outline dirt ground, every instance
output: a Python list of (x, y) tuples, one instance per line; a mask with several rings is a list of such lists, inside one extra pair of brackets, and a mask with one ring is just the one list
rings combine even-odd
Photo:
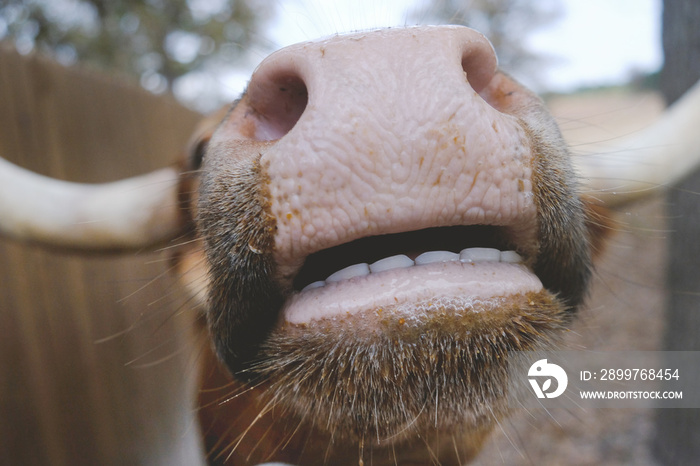
[[(596, 268), (592, 292), (587, 305), (564, 342), (567, 349), (616, 350), (657, 350), (660, 345), (663, 329), (664, 278), (667, 229), (663, 195), (657, 195), (652, 199), (629, 206), (614, 215), (619, 230), (611, 239)], [(648, 447), (648, 440), (654, 436), (652, 411), (641, 409), (593, 409), (576, 413), (536, 411), (519, 413), (504, 422), (495, 432), (476, 464), (599, 465), (655, 465)], [(614, 151), (620, 137), (641, 129), (656, 117), (663, 108), (662, 100), (655, 94), (631, 94), (618, 91), (557, 98), (548, 102), (576, 156)]]

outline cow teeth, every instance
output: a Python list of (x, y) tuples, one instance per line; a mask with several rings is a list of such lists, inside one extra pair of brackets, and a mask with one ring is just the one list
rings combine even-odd
[(461, 251), (459, 255), (460, 261), (473, 263), (478, 262), (499, 262), (501, 257), (501, 251), (490, 248), (469, 248)]
[(444, 262), (455, 261), (459, 260), (459, 255), (455, 253), (448, 251), (430, 251), (422, 254), (418, 256), (415, 260), (416, 265), (422, 265), (434, 263)]
[(356, 277), (365, 276), (370, 273), (370, 269), (367, 263), (361, 263), (349, 266), (336, 272), (331, 275), (326, 279), (326, 283), (332, 283), (350, 279)]
[(522, 262), (522, 258), (517, 252), (513, 251), (501, 251), (500, 254), (500, 262), (509, 263), (520, 263)]
[(326, 285), (326, 282), (324, 281), (317, 281), (312, 283), (311, 283), (303, 288), (302, 291), (306, 291), (322, 287)]
[(410, 267), (414, 265), (414, 261), (405, 255), (397, 255), (389, 257), (377, 261), (369, 265), (370, 273), (377, 273), (389, 270)]
[(459, 261), (466, 263), (493, 262), (499, 262), (517, 264), (523, 261), (522, 257), (515, 251), (502, 251), (491, 248), (468, 248), (463, 250), (459, 254), (448, 251), (430, 251), (420, 254), (414, 261), (405, 255), (397, 255), (381, 259), (371, 264), (363, 263), (351, 265), (332, 274), (324, 281), (316, 281), (304, 287), (301, 291), (307, 291), (322, 287), (329, 283), (336, 283), (356, 277), (366, 276), (372, 273), (379, 273), (391, 270), (436, 263)]

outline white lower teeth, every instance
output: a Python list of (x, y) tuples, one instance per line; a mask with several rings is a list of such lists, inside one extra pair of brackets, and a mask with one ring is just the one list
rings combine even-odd
[(301, 290), (304, 291), (322, 287), (326, 285), (326, 282), (324, 281), (316, 281), (306, 286)]
[(375, 262), (369, 266), (371, 273), (378, 273), (384, 271), (393, 269), (410, 267), (414, 265), (414, 261), (405, 255), (396, 255), (379, 260)]
[(500, 260), (501, 253), (499, 250), (490, 248), (469, 248), (461, 251), (459, 257), (461, 262), (499, 262)]
[(522, 262), (522, 258), (519, 254), (514, 251), (503, 251), (501, 252), (500, 253), (500, 262), (509, 263), (518, 263)]
[(458, 261), (465, 263), (496, 262), (511, 263), (522, 263), (522, 257), (514, 251), (502, 251), (491, 248), (468, 248), (463, 250), (459, 254), (447, 251), (431, 251), (423, 253), (416, 258), (415, 262), (405, 255), (396, 255), (379, 260), (370, 265), (363, 263), (351, 265), (332, 274), (324, 281), (316, 281), (304, 287), (302, 291), (323, 287), (328, 283), (333, 283), (351, 279), (351, 278), (365, 276), (371, 273), (378, 273), (390, 270), (445, 262)]
[(356, 277), (368, 275), (370, 271), (368, 264), (364, 263), (356, 264), (349, 266), (334, 273), (327, 278), (326, 282), (330, 283), (337, 282), (350, 279)]
[(430, 251), (422, 254), (418, 256), (415, 260), (416, 265), (424, 265), (434, 263), (454, 261), (459, 260), (459, 255), (455, 253), (448, 251)]

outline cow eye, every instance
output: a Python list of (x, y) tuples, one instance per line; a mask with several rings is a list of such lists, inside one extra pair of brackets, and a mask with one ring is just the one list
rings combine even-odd
[(202, 164), (204, 155), (208, 146), (209, 138), (201, 138), (197, 143), (191, 152), (189, 157), (188, 164), (188, 168), (191, 170), (199, 170)]

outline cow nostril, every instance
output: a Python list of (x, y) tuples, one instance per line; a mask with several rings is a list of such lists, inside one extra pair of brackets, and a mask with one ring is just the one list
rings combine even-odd
[(462, 52), (461, 65), (469, 83), (473, 90), (479, 93), (487, 86), (495, 74), (497, 69), (497, 61), (492, 47), (487, 43), (471, 44), (473, 43), (465, 43)]
[(257, 114), (257, 119), (254, 136), (256, 140), (267, 141), (280, 139), (293, 128), (305, 110), (308, 100), (308, 91), (305, 83), (299, 75), (292, 72), (281, 72), (274, 75), (265, 77), (264, 82), (251, 83), (251, 87), (255, 85), (255, 93), (248, 92), (255, 96), (251, 104)]

